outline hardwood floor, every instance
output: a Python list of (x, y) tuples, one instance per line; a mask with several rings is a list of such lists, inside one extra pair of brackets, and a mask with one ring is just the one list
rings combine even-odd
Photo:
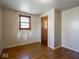
[(3, 59), (79, 59), (79, 53), (69, 50), (65, 48), (60, 48), (56, 50), (51, 50), (53, 49), (48, 48), (43, 45), (39, 43), (35, 43), (31, 44), (20, 46), (7, 49), (5, 49), (4, 48), (3, 53), (8, 53), (8, 58), (0, 58)]

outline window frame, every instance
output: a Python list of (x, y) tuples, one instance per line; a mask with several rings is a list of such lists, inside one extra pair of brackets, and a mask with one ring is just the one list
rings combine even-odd
[[(31, 16), (21, 15), (19, 15), (19, 30), (31, 30)], [(21, 22), (22, 24), (21, 19), (21, 17), (24, 17), (29, 18), (29, 28), (21, 28)]]

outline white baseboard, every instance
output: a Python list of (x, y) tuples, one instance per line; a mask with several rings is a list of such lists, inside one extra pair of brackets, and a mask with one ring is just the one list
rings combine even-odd
[(61, 48), (60, 44), (59, 46), (55, 47), (54, 46), (54, 50)]
[(68, 46), (62, 45), (62, 47), (69, 49), (76, 52), (79, 52), (79, 50), (69, 47)]
[(29, 42), (23, 43), (15, 44), (4, 48), (9, 48), (19, 46), (29, 44), (38, 42), (40, 41), (33, 41)]
[(60, 44), (59, 46), (55, 47), (50, 47), (50, 46), (48, 47), (54, 50), (61, 48)]

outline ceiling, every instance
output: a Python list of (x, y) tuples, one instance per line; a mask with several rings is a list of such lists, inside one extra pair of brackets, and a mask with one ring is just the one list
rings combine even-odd
[(79, 5), (79, 0), (0, 0), (0, 4), (4, 7), (15, 10), (24, 12), (34, 14), (41, 14), (53, 8), (55, 8), (62, 11), (68, 9)]

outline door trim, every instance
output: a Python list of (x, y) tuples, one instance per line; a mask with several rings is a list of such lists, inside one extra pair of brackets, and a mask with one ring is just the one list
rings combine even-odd
[(45, 46), (48, 46), (48, 15), (46, 16), (42, 16), (41, 19), (41, 44), (42, 42), (42, 18), (45, 17), (47, 18), (47, 45)]

